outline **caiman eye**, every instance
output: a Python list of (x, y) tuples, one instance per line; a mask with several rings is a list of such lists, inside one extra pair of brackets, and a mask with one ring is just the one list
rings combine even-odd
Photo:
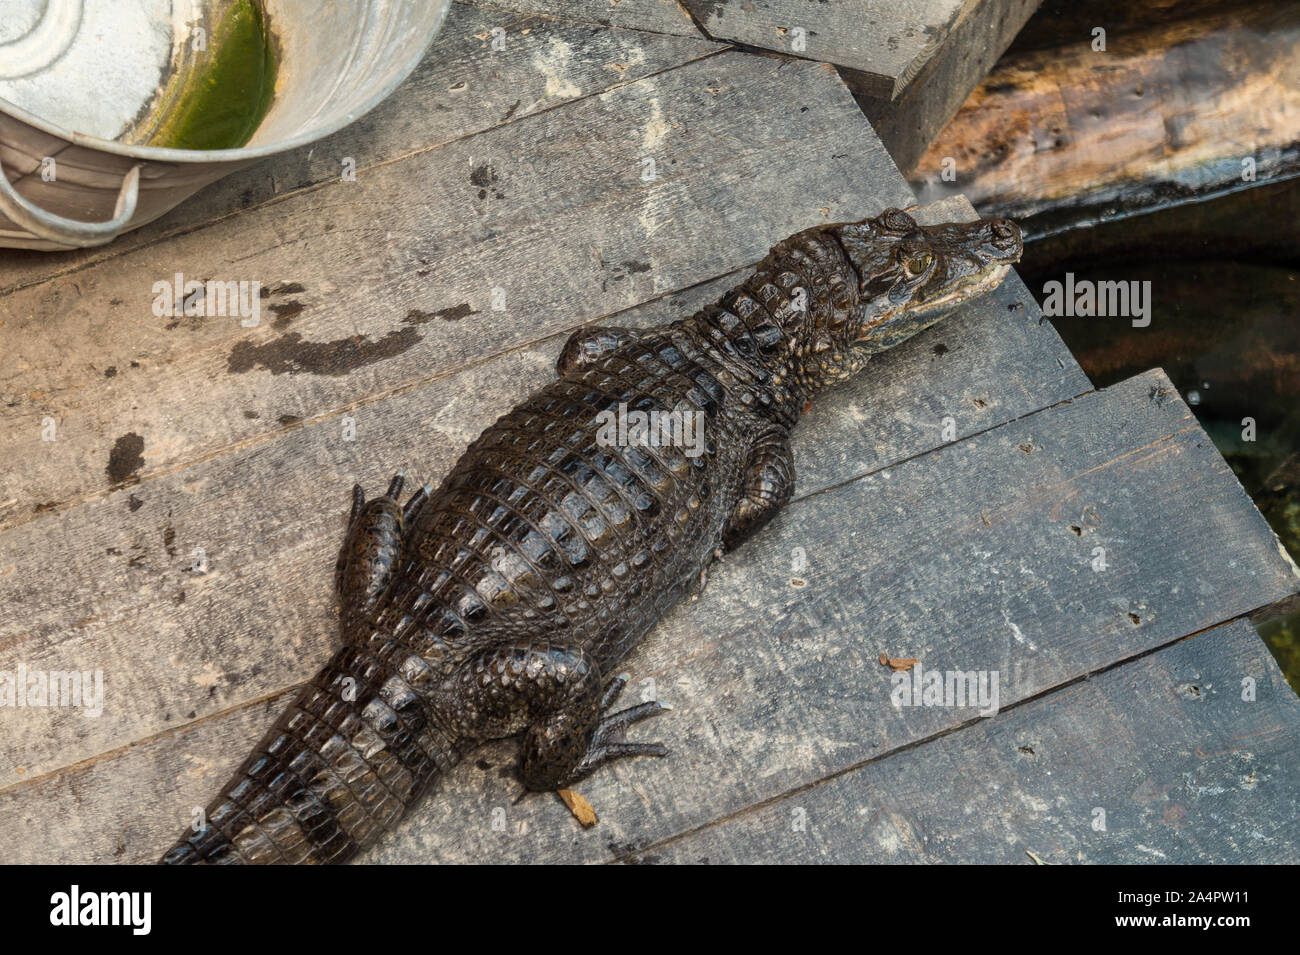
[(914, 276), (922, 274), (930, 265), (933, 260), (933, 255), (930, 253), (924, 253), (906, 262), (906, 268), (909, 274)]

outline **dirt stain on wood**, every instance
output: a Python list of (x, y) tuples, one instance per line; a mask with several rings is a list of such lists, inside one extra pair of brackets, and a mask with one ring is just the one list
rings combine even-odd
[(477, 313), (468, 303), (463, 303), (431, 312), (411, 308), (403, 320), (406, 325), (421, 325), (437, 319), (448, 321), (456, 321)]
[(280, 329), (287, 327), (291, 321), (305, 310), (305, 306), (296, 300), (284, 303), (270, 305), (270, 309), (277, 315), (273, 322), (273, 328)]
[(417, 344), (422, 338), (414, 328), (404, 328), (391, 331), (379, 339), (371, 341), (366, 335), (324, 342), (305, 341), (300, 333), (290, 332), (272, 341), (259, 345), (247, 340), (238, 343), (232, 350), (228, 359), (228, 371), (240, 374), (260, 368), (277, 375), (306, 373), (336, 377), (342, 377), (359, 368), (397, 356)]
[(490, 192), (495, 199), (502, 199), (506, 197), (496, 186), (498, 182), (498, 177), (494, 168), (490, 163), (482, 163), (472, 169), (469, 177), (471, 184), (478, 187), (478, 198), (482, 200), (487, 198)]
[(118, 438), (110, 453), (106, 472), (111, 483), (120, 484), (134, 479), (145, 463), (142, 454), (144, 447), (144, 438), (132, 431)]
[(273, 295), (301, 294), (307, 290), (302, 283), (293, 282), (281, 284), (271, 287), (263, 287), (260, 291), (260, 296), (264, 298)]

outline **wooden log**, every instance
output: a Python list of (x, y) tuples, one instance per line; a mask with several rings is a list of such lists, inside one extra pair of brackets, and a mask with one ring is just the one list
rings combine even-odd
[[(803, 496), (759, 538), (719, 566), (704, 598), (673, 611), (629, 662), (639, 694), (670, 699), (678, 708), (647, 736), (670, 734), (675, 750), (670, 772), (618, 766), (579, 787), (602, 821), (585, 835), (564, 808), (542, 799), (513, 806), (512, 746), (489, 747), (370, 859), (600, 860), (687, 830), (960, 724), (969, 717), (962, 711), (927, 709), (899, 716), (888, 703), (890, 671), (877, 663), (880, 652), (919, 657), (928, 665), (1004, 672), (1002, 704), (1024, 699), (1294, 592), (1298, 575), (1163, 375), (1155, 373), (1017, 420), (863, 478)], [(124, 857), (145, 857), (238, 760), (268, 707), (262, 697), (228, 712), (231, 688), (218, 676), (212, 717), (0, 794), (0, 819), (38, 826), (47, 851), (78, 859), (115, 851), (121, 838)], [(304, 575), (294, 559), (268, 579), (256, 566), (246, 569), (248, 582), (279, 592)], [(265, 634), (239, 655), (244, 667), (263, 654), (259, 673), (239, 674), (246, 686), (266, 669), (298, 665), (264, 659), (275, 639)], [(173, 771), (126, 797), (112, 780), (169, 766)], [(921, 358), (949, 337), (944, 329), (915, 343)], [(75, 818), (65, 825), (60, 807), (77, 792), (84, 797)], [(1105, 573), (1093, 569), (1094, 546), (1106, 546), (1110, 563)]]
[(908, 751), (873, 760), (860, 769), (664, 845), (651, 845), (624, 856), (630, 861), (681, 863), (781, 862), (1034, 864), (1034, 856), (1047, 864), (1296, 864), (1300, 859), (1300, 771), (1294, 755), (1300, 747), (1300, 704), (1249, 622), (1237, 620)]
[[(354, 182), (337, 182), (214, 223), (204, 229), (94, 263), (55, 283), (25, 287), (1, 298), (0, 353), (6, 355), (5, 404), (10, 427), (0, 433), (0, 501), (17, 500), (0, 514), (0, 526), (11, 525), (140, 480), (354, 406), (756, 261), (776, 241), (811, 224), (855, 219), (910, 202), (910, 192), (830, 67), (727, 52), (376, 169)], [(179, 273), (188, 278), (260, 282), (264, 318), (252, 329), (239, 316), (155, 317), (156, 285)], [(647, 160), (655, 160), (654, 180), (646, 181)]]
[[(1300, 174), (1300, 61), (1294, 54), (1300, 42), (1300, 8), (1287, 4), (1247, 8), (1131, 34), (1108, 35), (1106, 51), (1095, 52), (1088, 41), (1059, 49), (1031, 51), (1007, 58), (977, 89), (920, 161), (911, 180), (922, 199), (935, 199), (952, 192), (965, 192), (981, 211), (1018, 217), (1031, 236), (1047, 235), (1079, 223), (1123, 215)], [(956, 178), (943, 179), (946, 162)]]
[(1077, 271), (1150, 261), (1154, 255), (1171, 262), (1212, 259), (1288, 267), (1300, 246), (1300, 178), (1268, 182), (1209, 202), (1187, 203), (1163, 209), (1158, 216), (1143, 216), (1100, 222), (1095, 226), (1037, 238), (1019, 271), (1031, 287), (1039, 287), (1049, 276), (1033, 276), (1027, 269), (1053, 270), (1066, 261)]
[[(0, 318), (5, 315), (4, 295), (56, 275), (69, 275), (88, 264), (195, 230), (218, 219), (239, 214), (296, 193), (341, 181), (344, 159), (353, 159), (358, 179), (383, 166), (479, 133), (683, 64), (718, 51), (721, 46), (702, 40), (696, 30), (679, 37), (609, 29), (562, 19), (475, 7), (453, 2), (446, 23), (419, 67), (395, 93), (364, 117), (325, 140), (275, 157), (222, 179), (160, 219), (101, 248), (56, 254), (6, 250), (0, 258)], [(503, 49), (493, 49), (493, 29), (504, 30)]]
[[(1040, 14), (1032, 18), (1017, 36), (1013, 46), (1015, 52), (1066, 46), (1092, 38), (1092, 30), (1101, 25), (1110, 36), (1130, 33), (1243, 7), (1241, 0), (1090, 0), (1082, 4), (1075, 0), (1043, 0)], [(1251, 0), (1254, 7), (1274, 0)]]

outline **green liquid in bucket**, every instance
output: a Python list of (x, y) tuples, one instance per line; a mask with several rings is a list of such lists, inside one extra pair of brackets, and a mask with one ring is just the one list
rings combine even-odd
[(194, 53), (196, 68), (175, 81), (178, 88), (165, 92), (161, 107), (144, 142), (155, 147), (203, 150), (238, 148), (250, 141), (272, 103), (276, 72), (276, 58), (262, 5), (256, 0), (238, 0), (215, 27), (204, 51)]

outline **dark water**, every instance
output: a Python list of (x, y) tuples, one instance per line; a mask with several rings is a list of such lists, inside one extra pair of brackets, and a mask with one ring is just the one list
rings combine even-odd
[[(1300, 556), (1300, 235), (1300, 182), (1299, 178), (1199, 204), (1177, 208), (1035, 242), (1027, 247), (1020, 274), (1042, 304), (1044, 282), (1063, 279), (1066, 270), (1091, 281), (1150, 281), (1151, 325), (1138, 329), (1126, 318), (1055, 318), (1052, 322), (1095, 385), (1104, 387), (1156, 366), (1164, 368), (1293, 558)], [(1260, 632), (1293, 687), (1300, 693), (1300, 612), (1261, 625)], [(1247, 417), (1256, 422), (1253, 436), (1242, 423)]]

